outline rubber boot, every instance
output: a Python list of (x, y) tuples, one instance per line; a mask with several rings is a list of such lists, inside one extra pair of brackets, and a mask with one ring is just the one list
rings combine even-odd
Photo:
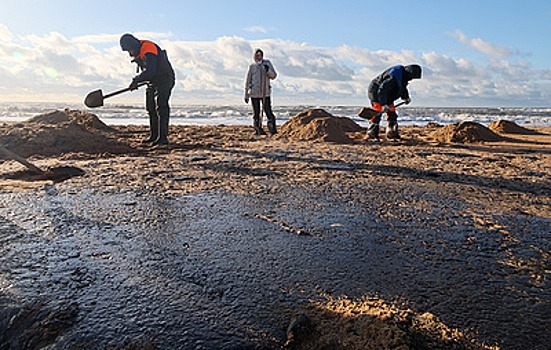
[(272, 135), (277, 134), (276, 123), (275, 118), (270, 118), (268, 121), (267, 126), (268, 124), (268, 129), (269, 131)]
[(150, 132), (150, 137), (141, 141), (144, 143), (153, 143), (158, 139), (159, 135), (159, 117), (157, 113), (155, 99), (155, 91), (151, 85), (148, 85), (146, 91), (146, 109), (148, 113), (149, 118)]
[(166, 145), (169, 143), (168, 138), (169, 120), (168, 116), (163, 116), (160, 118), (159, 127), (159, 136), (157, 140), (155, 140), (154, 145)]
[(375, 141), (379, 141), (379, 124), (377, 123), (370, 123), (367, 130), (367, 134), (369, 138)]
[(254, 118), (253, 126), (255, 131), (254, 135), (260, 136), (261, 135), (266, 135), (266, 134), (261, 125), (260, 126), (260, 122), (259, 118)]
[(389, 122), (389, 123), (386, 130), (386, 135), (387, 139), (399, 140), (401, 139), (398, 130), (398, 123), (396, 122)]
[(158, 139), (159, 135), (159, 130), (158, 119), (156, 116), (152, 117), (150, 116), (149, 120), (150, 122), (150, 134), (149, 138), (144, 139), (140, 142), (145, 143), (152, 143), (156, 141)]

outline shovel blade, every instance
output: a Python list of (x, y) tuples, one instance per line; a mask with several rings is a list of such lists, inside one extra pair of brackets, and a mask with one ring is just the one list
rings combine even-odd
[(366, 107), (363, 107), (358, 114), (358, 116), (364, 119), (368, 119), (369, 120), (378, 115), (382, 113), (374, 109)]
[(90, 108), (94, 108), (103, 106), (104, 102), (104, 97), (101, 89), (89, 93), (86, 97), (84, 102), (86, 106)]

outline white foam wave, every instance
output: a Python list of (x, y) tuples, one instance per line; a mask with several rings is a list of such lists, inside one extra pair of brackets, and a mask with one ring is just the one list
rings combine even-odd
[[(458, 123), (464, 121), (475, 121), (486, 125), (493, 121), (502, 119), (513, 121), (520, 125), (540, 125), (551, 126), (551, 108), (432, 108), (403, 108), (399, 110), (399, 122), (403, 125), (424, 125), (430, 122), (442, 124)], [(230, 106), (207, 106), (203, 105), (181, 106), (172, 106), (171, 113), (171, 123), (175, 125), (251, 125), (252, 115), (250, 105)], [(0, 122), (20, 122), (39, 114), (58, 109), (87, 109), (79, 104), (9, 103), (0, 103)], [(127, 124), (148, 125), (147, 113), (142, 105), (107, 105), (100, 108), (87, 110), (96, 115), (107, 124), (114, 125), (123, 125)], [(360, 108), (359, 106), (274, 106), (274, 112), (280, 125), (300, 111), (311, 108), (323, 108), (334, 115), (350, 117), (364, 127), (367, 122), (356, 115)]]

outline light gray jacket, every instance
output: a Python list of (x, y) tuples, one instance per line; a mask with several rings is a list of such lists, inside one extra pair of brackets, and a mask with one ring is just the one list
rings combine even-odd
[[(270, 80), (276, 78), (277, 74), (273, 66), (269, 60), (264, 59), (259, 63), (254, 62), (250, 65), (246, 79), (245, 86), (245, 97), (257, 98), (268, 97), (271, 95), (271, 87)], [(268, 70), (266, 73), (264, 66), (268, 66)], [(264, 82), (265, 86), (263, 90), (262, 86), (262, 82)]]

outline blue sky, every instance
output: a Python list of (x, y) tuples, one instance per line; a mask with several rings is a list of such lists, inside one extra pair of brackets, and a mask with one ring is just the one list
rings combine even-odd
[[(117, 39), (122, 33), (131, 32), (144, 39), (151, 39), (167, 49), (177, 71), (178, 83), (173, 96), (176, 103), (238, 104), (241, 98), (243, 81), (253, 48), (262, 47), (280, 75), (274, 83), (274, 94), (282, 104), (345, 104), (360, 105), (365, 103), (365, 90), (371, 78), (389, 65), (419, 63), (426, 69), (423, 80), (411, 82), (410, 88), (415, 104), (430, 106), (550, 106), (551, 95), (551, 46), (547, 37), (551, 30), (551, 2), (545, 0), (505, 1), (398, 1), (284, 1), (262, 2), (240, 1), (56, 1), (0, 0), (0, 79), (5, 82), (0, 87), (0, 101), (31, 100), (79, 102), (87, 91), (102, 87), (105, 91), (126, 86), (133, 73), (133, 68), (118, 47)], [(135, 93), (120, 97), (121, 101), (140, 102), (142, 95)]]

